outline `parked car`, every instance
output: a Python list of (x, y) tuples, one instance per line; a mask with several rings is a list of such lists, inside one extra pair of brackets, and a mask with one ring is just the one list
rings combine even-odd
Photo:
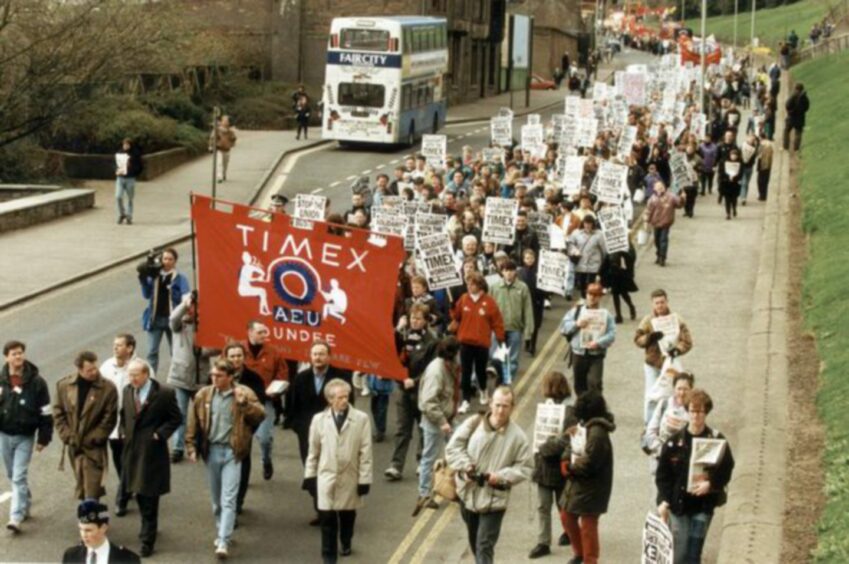
[(556, 85), (553, 80), (546, 79), (537, 74), (533, 74), (531, 78), (531, 84), (530, 88), (533, 90), (556, 90)]

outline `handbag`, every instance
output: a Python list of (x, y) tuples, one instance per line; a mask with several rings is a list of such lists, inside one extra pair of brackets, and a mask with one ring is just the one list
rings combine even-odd
[(583, 251), (586, 246), (590, 240), (591, 236), (589, 236), (579, 250), (575, 253), (569, 253), (568, 256), (569, 260), (575, 265), (579, 263), (582, 257)]
[(445, 458), (437, 460), (434, 465), (433, 472), (433, 491), (444, 499), (451, 501), (457, 501), (458, 499), (456, 483), (455, 479), (456, 471), (451, 468)]

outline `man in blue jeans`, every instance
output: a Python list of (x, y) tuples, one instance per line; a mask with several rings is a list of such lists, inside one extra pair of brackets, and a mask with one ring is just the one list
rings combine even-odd
[[(519, 364), (519, 355), (523, 341), (529, 341), (533, 335), (534, 324), (533, 309), (530, 290), (526, 284), (518, 279), (516, 262), (509, 258), (501, 267), (501, 279), (492, 284), (490, 293), (501, 312), (504, 322), (506, 342), (509, 350), (507, 362), (495, 361), (496, 370), (500, 372), (500, 381), (495, 385), (504, 384), (510, 385), (518, 370)], [(494, 338), (489, 355), (493, 356), (500, 346)], [(481, 402), (486, 404), (489, 398), (483, 397)]]
[(252, 430), (264, 419), (264, 411), (255, 394), (247, 387), (234, 382), (236, 368), (227, 360), (219, 359), (213, 365), (210, 371), (211, 384), (198, 391), (190, 414), (186, 439), (187, 454), (190, 461), (196, 462), (199, 453), (206, 464), (211, 497), (217, 532), (214, 554), (220, 559), (227, 558), (235, 523), (242, 462), (250, 453)]
[(446, 337), (437, 345), (436, 356), (430, 363), (421, 378), (419, 389), (418, 407), (422, 415), (420, 425), (423, 438), (423, 448), (420, 463), (418, 497), (412, 516), (417, 516), (423, 508), (435, 509), (439, 507), (432, 498), (432, 479), (433, 467), (443, 448), (446, 438), (450, 436), (453, 430), (451, 424), (456, 408), (455, 396), (456, 376), (458, 369), (457, 357), (460, 347), (459, 343), (455, 337)]
[[(670, 525), (673, 536), (674, 564), (699, 564), (709, 526), (716, 508), (726, 503), (725, 489), (731, 478), (735, 463), (728, 442), (722, 434), (706, 425), (706, 418), (713, 407), (712, 398), (703, 390), (693, 389), (687, 399), (689, 422), (686, 427), (674, 435), (663, 445), (656, 473), (657, 499), (659, 516)], [(690, 461), (693, 449), (693, 442), (696, 438), (713, 440), (724, 443), (722, 453), (715, 465), (707, 465), (703, 473), (696, 474), (690, 479)]]
[(28, 484), (28, 470), (33, 450), (40, 452), (51, 442), (53, 425), (48, 387), (44, 379), (39, 375), (38, 368), (25, 359), (25, 344), (19, 341), (9, 341), (3, 347), (5, 362), (0, 372), (0, 450), (12, 491), (9, 521), (6, 528), (16, 534), (21, 531), (21, 523), (29, 517), (31, 495)]
[(679, 196), (667, 190), (666, 185), (661, 181), (656, 181), (654, 187), (654, 193), (649, 200), (644, 213), (646, 223), (654, 229), (654, 234), (656, 253), (655, 265), (666, 266), (669, 242), (669, 232), (675, 220), (675, 210), (684, 206), (687, 194), (683, 193)]
[(176, 250), (170, 247), (162, 250), (158, 264), (153, 255), (137, 268), (142, 295), (148, 302), (142, 316), (142, 324), (149, 337), (149, 348), (147, 359), (154, 372), (158, 372), (159, 350), (163, 335), (167, 338), (170, 351), (172, 344), (172, 334), (169, 322), (169, 318), (173, 308), (180, 304), (184, 295), (189, 293), (190, 289), (187, 277), (176, 270), (178, 255)]

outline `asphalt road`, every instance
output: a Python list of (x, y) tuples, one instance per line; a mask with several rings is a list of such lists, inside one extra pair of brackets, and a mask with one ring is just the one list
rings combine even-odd
[[(670, 291), (672, 307), (689, 322), (697, 346), (683, 361), (696, 372), (697, 382), (713, 392), (718, 407), (710, 419), (734, 441), (733, 425), (739, 415), (746, 341), (751, 313), (751, 290), (756, 272), (762, 207), (749, 205), (735, 222), (726, 222), (712, 199), (701, 198), (693, 221), (681, 219), (673, 230), (669, 268), (660, 269), (641, 259), (637, 279), (643, 291), (635, 296), (640, 316), (647, 311), (649, 290), (663, 285)], [(29, 358), (39, 366), (52, 388), (58, 379), (72, 371), (71, 359), (78, 350), (91, 349), (106, 358), (114, 333), (128, 331), (140, 338), (142, 351), (147, 347), (139, 325), (143, 305), (132, 265), (108, 273), (0, 315), (4, 335), (26, 340)], [(635, 322), (625, 322), (608, 358), (605, 378), (607, 395), (620, 427), (614, 435), (616, 459), (614, 497), (609, 514), (602, 519), (602, 554), (605, 562), (633, 562), (638, 559), (641, 525), (654, 493), (647, 460), (638, 447), (642, 390), (641, 352), (631, 344)], [(375, 446), (375, 485), (358, 517), (352, 562), (456, 561), (467, 556), (464, 531), (454, 506), (426, 512), (415, 521), (409, 516), (416, 494), (411, 452), (402, 482), (389, 484), (381, 476), (391, 456), (391, 441)], [(259, 476), (258, 449), (254, 449), (254, 475), (231, 555), (242, 561), (314, 562), (319, 560), (319, 531), (306, 524), (311, 517), (310, 499), (300, 488), (302, 471), (293, 434), (275, 430), (275, 476), (267, 483)], [(76, 539), (73, 475), (57, 471), (61, 447), (56, 441), (46, 452), (34, 455), (30, 477), (34, 497), (33, 516), (18, 538), (0, 532), (0, 558), (4, 561), (55, 561)], [(159, 536), (154, 562), (179, 562), (212, 560), (213, 523), (203, 467), (185, 462), (172, 468), (172, 493), (162, 498)], [(349, 184), (359, 175), (391, 170), (411, 149), (377, 151), (340, 149), (328, 145), (285, 162), (278, 173), (284, 193), (318, 190), (332, 199), (334, 211), (349, 207)], [(516, 381), (521, 399), (516, 417), (527, 430), (531, 428), (541, 373), (551, 369), (563, 369), (563, 340), (552, 333), (565, 308), (565, 300), (557, 299), (540, 337), (538, 359), (522, 358), (522, 370), (531, 370)], [(523, 485), (515, 490), (497, 552), (501, 561), (521, 561), (535, 542), (535, 496), (531, 487)], [(456, 155), (462, 145), (483, 146), (488, 139), (488, 123), (449, 126), (449, 152)], [(127, 518), (113, 520), (112, 539), (137, 550), (138, 514), (133, 505)], [(716, 552), (716, 537), (721, 525), (721, 513), (712, 527), (708, 548), (708, 562)], [(190, 271), (190, 249), (180, 248), (182, 271)], [(8, 511), (7, 483), (0, 490), (0, 511)], [(645, 56), (631, 53), (622, 62), (639, 62)], [(108, 487), (110, 503), (116, 487), (114, 473)], [(390, 430), (394, 429), (394, 408), (390, 413)], [(566, 557), (564, 550), (556, 549), (557, 559)], [(358, 400), (359, 408), (367, 408), (366, 401)]]

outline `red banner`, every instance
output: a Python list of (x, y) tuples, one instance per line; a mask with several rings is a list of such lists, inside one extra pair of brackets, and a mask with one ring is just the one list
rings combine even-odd
[[(701, 51), (703, 43), (700, 39), (692, 39), (683, 34), (679, 35), (679, 49), (681, 57), (681, 63), (683, 66), (686, 62), (691, 61), (695, 64), (700, 64), (701, 60)], [(703, 45), (706, 45), (705, 60), (705, 65), (715, 64), (719, 64), (721, 60), (721, 49), (718, 43), (712, 41), (708, 41)]]
[(340, 234), (329, 232), (327, 223), (307, 221), (305, 227), (293, 225), (297, 220), (282, 214), (259, 214), (250, 207), (196, 195), (191, 206), (196, 235), (199, 302), (199, 345), (206, 347), (220, 347), (230, 339), (244, 340), (248, 321), (255, 319), (269, 325), (272, 340), (286, 358), (308, 361), (310, 345), (316, 340), (326, 340), (332, 348), (334, 365), (396, 379), (406, 378), (406, 372), (396, 355), (392, 319), (397, 274), (405, 256), (402, 238), (372, 234), (366, 230), (346, 229)]

